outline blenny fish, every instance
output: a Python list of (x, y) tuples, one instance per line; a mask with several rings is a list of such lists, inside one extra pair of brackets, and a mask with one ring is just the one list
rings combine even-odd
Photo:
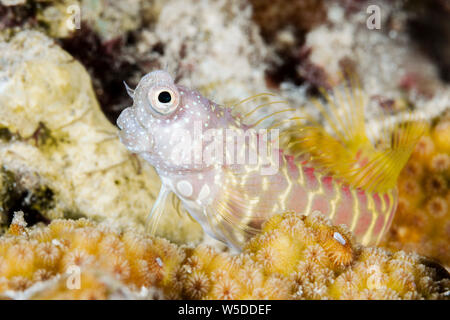
[[(282, 128), (281, 122), (266, 128), (267, 134), (259, 129), (253, 136), (247, 132), (258, 127), (269, 115), (251, 125), (244, 121), (245, 115), (236, 112), (233, 107), (221, 106), (202, 96), (198, 91), (176, 84), (169, 73), (159, 70), (146, 74), (134, 90), (127, 86), (127, 90), (133, 101), (133, 105), (123, 110), (117, 121), (120, 139), (131, 152), (138, 154), (155, 168), (162, 182), (161, 189), (148, 218), (149, 231), (153, 234), (172, 192), (181, 202), (183, 207), (203, 228), (207, 234), (237, 249), (242, 248), (247, 239), (260, 231), (262, 225), (271, 215), (285, 211), (295, 211), (306, 215), (317, 210), (328, 216), (335, 225), (345, 224), (362, 244), (377, 244), (388, 229), (395, 213), (398, 197), (396, 185), (397, 178), (425, 127), (416, 121), (402, 121), (391, 126), (391, 130), (381, 144), (373, 142), (366, 132), (364, 109), (367, 102), (361, 89), (356, 85), (324, 95), (325, 99), (313, 101), (321, 112), (328, 129), (308, 116), (303, 117), (293, 116), (284, 120), (294, 123), (281, 130), (281, 134), (273, 134), (276, 127)], [(246, 136), (240, 142), (225, 140), (229, 133)], [(292, 108), (272, 113), (274, 114), (296, 110)], [(238, 154), (243, 155), (240, 162), (235, 160)], [(346, 243), (342, 236), (336, 240)], [(212, 132), (216, 143), (212, 143)], [(265, 145), (268, 152), (262, 152)], [(257, 155), (251, 159), (254, 150)]]

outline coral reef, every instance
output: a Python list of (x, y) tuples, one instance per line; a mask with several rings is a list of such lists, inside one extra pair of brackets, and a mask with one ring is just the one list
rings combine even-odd
[[(312, 30), (306, 36), (305, 46), (311, 49), (310, 61), (314, 64), (323, 67), (330, 83), (335, 85), (340, 79), (340, 73), (347, 71), (355, 73), (361, 80), (368, 94), (374, 96), (380, 96), (386, 99), (393, 99), (404, 96), (412, 98), (418, 93), (422, 95), (430, 97), (442, 86), (440, 82), (438, 73), (432, 62), (414, 48), (410, 43), (410, 39), (404, 31), (406, 22), (401, 19), (403, 13), (397, 10), (396, 6), (384, 1), (376, 1), (370, 4), (377, 5), (383, 13), (383, 18), (379, 30), (369, 30), (366, 24), (369, 15), (365, 12), (366, 6), (352, 14), (348, 14), (340, 5), (331, 5), (328, 11), (328, 19), (330, 23), (321, 25)], [(379, 61), (384, 61), (374, 66), (373, 62), (374, 56)]]
[(223, 104), (238, 101), (253, 94), (259, 93), (265, 89), (265, 64), (264, 60), (268, 52), (255, 25), (251, 23), (252, 7), (245, 1), (238, 0), (198, 1), (173, 0), (166, 3), (161, 10), (154, 28), (143, 32), (138, 44), (138, 49), (144, 52), (158, 43), (162, 46), (160, 54), (155, 53), (162, 66), (167, 65), (169, 71), (173, 71), (179, 83), (198, 88), (205, 94), (213, 97), (216, 102)]
[[(274, 216), (265, 224), (263, 233), (251, 239), (242, 253), (235, 255), (217, 251), (209, 246), (179, 247), (163, 239), (146, 236), (131, 230), (118, 231), (104, 223), (97, 224), (83, 218), (78, 220), (54, 220), (47, 226), (26, 227), (22, 212), (17, 212), (7, 234), (0, 239), (0, 291), (4, 297), (16, 297), (58, 299), (103, 299), (115, 296), (151, 298), (220, 299), (441, 299), (447, 298), (450, 287), (449, 275), (441, 267), (416, 255), (402, 252), (393, 253), (377, 248), (365, 248), (354, 243), (352, 236), (344, 227), (334, 226), (318, 212), (305, 216), (293, 213), (286, 213)], [(73, 278), (74, 267), (80, 270), (78, 281)]]
[[(111, 223), (123, 226), (132, 225), (141, 229), (159, 188), (159, 179), (153, 169), (135, 156), (129, 154), (118, 140), (116, 128), (109, 123), (98, 106), (89, 77), (84, 68), (46, 36), (36, 31), (23, 31), (0, 44), (1, 63), (0, 116), (0, 215), (4, 226), (11, 221), (14, 211), (23, 210), (29, 223), (64, 217), (74, 218), (84, 216), (101, 220), (108, 219)], [(202, 237), (201, 229), (187, 217), (178, 215), (169, 207), (159, 230), (161, 234), (176, 242), (197, 241)]]
[[(250, 20), (251, 7), (242, 0), (224, 1), (198, 1), (172, 0), (167, 2), (157, 1), (137, 1), (133, 6), (139, 4), (142, 21), (138, 30), (123, 28), (108, 17), (103, 17), (99, 20), (117, 30), (115, 35), (105, 36), (98, 23), (91, 24), (100, 17), (85, 18), (83, 27), (70, 37), (62, 40), (62, 47), (85, 65), (93, 78), (94, 87), (103, 109), (113, 124), (117, 117), (130, 101), (122, 86), (124, 80), (133, 88), (142, 76), (152, 70), (167, 68), (177, 79), (179, 83), (198, 88), (209, 96), (213, 96), (218, 103), (230, 103), (259, 92), (265, 88), (264, 60), (267, 51), (257, 29)], [(105, 12), (121, 13), (108, 8)], [(88, 6), (88, 1), (84, 1), (81, 7)], [(88, 8), (84, 11), (92, 12), (92, 8)], [(110, 71), (104, 73), (105, 67)], [(89, 47), (88, 51), (83, 49)]]
[[(124, 109), (129, 100), (121, 82), (125, 81), (133, 87), (143, 75), (153, 69), (168, 68), (181, 83), (201, 89), (204, 93), (213, 94), (216, 101), (224, 104), (233, 102), (265, 90), (265, 59), (268, 52), (256, 25), (251, 21), (252, 6), (244, 0), (221, 1), (173, 0), (169, 1), (157, 0), (148, 0), (119, 1), (66, 0), (64, 1), (32, 1), (28, 4), (20, 4), (5, 8), (4, 19), (4, 33), (11, 33), (11, 30), (33, 29), (38, 30), (58, 40), (62, 47), (83, 64), (91, 75), (95, 92), (106, 115), (114, 123), (120, 111)], [(68, 30), (66, 22), (71, 19), (67, 9), (74, 3), (79, 5), (81, 13), (81, 24), (79, 29)], [(12, 12), (23, 12), (23, 19), (17, 19), (22, 16)], [(11, 16), (20, 21), (11, 21)], [(0, 24), (2, 14), (0, 10)]]
[(450, 267), (450, 253), (448, 249), (450, 242), (450, 119), (450, 113), (437, 119), (430, 127), (428, 131), (419, 142), (411, 158), (401, 174), (399, 180), (399, 206), (391, 228), (384, 242), (386, 247), (416, 252), (436, 259), (446, 266)]
[[(83, 299), (124, 298), (129, 299), (176, 298), (203, 299), (223, 298), (314, 299), (423, 299), (449, 298), (445, 270), (413, 252), (435, 259), (449, 269), (450, 217), (449, 116), (441, 113), (450, 106), (449, 73), (449, 6), (445, 0), (418, 1), (312, 0), (216, 0), (0, 0), (0, 216), (0, 290), (4, 298)], [(132, 88), (146, 72), (166, 68), (176, 77), (179, 83), (200, 89), (204, 95), (221, 104), (231, 104), (260, 92), (277, 92), (300, 110), (316, 114), (308, 102), (319, 90), (340, 84), (342, 71), (349, 71), (359, 78), (363, 89), (370, 97), (367, 121), (378, 132), (379, 111), (391, 115), (410, 110), (422, 111), (426, 119), (435, 119), (399, 179), (400, 203), (392, 227), (383, 244), (386, 248), (364, 248), (355, 243), (345, 228), (331, 225), (318, 215), (306, 217), (291, 213), (276, 216), (266, 223), (264, 232), (250, 241), (242, 254), (223, 253), (216, 242), (212, 247), (193, 245), (208, 241), (200, 227), (186, 215), (177, 215), (171, 203), (162, 217), (157, 233), (182, 247), (140, 233), (159, 188), (159, 177), (147, 163), (128, 153), (116, 137), (115, 121), (120, 111), (131, 103), (122, 82), (126, 81)], [(381, 30), (369, 30), (366, 25), (368, 4), (381, 6)], [(72, 278), (66, 269), (74, 263), (82, 267), (81, 290), (68, 289), (67, 284)], [(70, 5), (81, 6), (80, 29), (71, 30), (67, 22), (74, 17)], [(275, 104), (257, 114), (264, 115), (283, 107)]]
[[(299, 35), (292, 27), (280, 28), (277, 35), (267, 44), (271, 53), (267, 56), (268, 64), (266, 72), (269, 85), (279, 89), (294, 105), (305, 105), (305, 93), (316, 95), (319, 88), (328, 88), (340, 83), (343, 71), (358, 77), (362, 86), (371, 99), (368, 119), (376, 119), (378, 115), (372, 114), (372, 110), (383, 109), (390, 111), (400, 105), (424, 110), (430, 118), (435, 116), (441, 108), (429, 103), (436, 97), (446, 97), (447, 101), (450, 95), (447, 86), (442, 82), (443, 78), (440, 66), (447, 59), (434, 59), (417, 48), (415, 43), (416, 39), (411, 37), (409, 25), (411, 21), (431, 19), (422, 15), (409, 15), (400, 2), (379, 0), (370, 2), (364, 1), (331, 1), (326, 5), (326, 18), (318, 21)], [(369, 15), (366, 11), (369, 5), (377, 5), (382, 13), (380, 29), (371, 30), (366, 25)], [(283, 8), (275, 7), (268, 11), (274, 14), (292, 7), (287, 5)], [(442, 27), (436, 31), (438, 35), (445, 33), (445, 29)], [(295, 3), (309, 3), (309, 1), (295, 1)], [(254, 5), (257, 10), (259, 5)]]
[[(29, 1), (15, 0), (12, 1), (5, 0), (1, 1), (3, 8), (0, 12), (0, 21), (4, 20), (0, 25), (0, 30), (5, 28), (18, 27), (22, 29), (36, 29), (43, 32), (52, 37), (57, 38), (67, 38), (71, 37), (78, 26), (73, 26), (69, 21), (75, 22), (76, 21), (91, 26), (100, 36), (105, 41), (120, 37), (129, 32), (137, 29), (143, 23), (148, 21), (147, 17), (152, 17), (152, 11), (157, 11), (158, 0), (149, 2), (144, 1), (119, 2), (107, 0), (98, 1), (86, 0), (33, 0)], [(151, 11), (142, 16), (141, 12), (142, 10)], [(75, 13), (79, 13), (79, 17), (74, 17)]]
[(23, 1), (9, 0), (2, 0), (0, 7), (0, 32), (9, 29), (14, 30), (18, 28), (37, 28), (38, 26), (37, 22), (35, 18), (37, 13), (37, 9), (34, 3), (28, 3), (24, 0)]
[(408, 30), (411, 35), (412, 41), (418, 43), (422, 51), (433, 59), (439, 68), (441, 77), (445, 82), (450, 82), (450, 60), (447, 58), (450, 53), (450, 47), (449, 43), (450, 37), (450, 5), (448, 1), (442, 0), (433, 0), (425, 2), (414, 0), (409, 0), (404, 3), (405, 10), (410, 13), (407, 22)]
[(315, 89), (318, 87), (325, 87), (327, 84), (324, 73), (322, 68), (312, 63), (309, 58), (310, 52), (310, 48), (304, 47), (305, 39), (307, 33), (319, 25), (326, 22), (327, 18), (327, 12), (325, 2), (320, 0), (302, 0), (288, 1), (282, 0), (276, 1), (252, 0), (252, 18), (259, 27), (262, 35), (269, 48), (272, 53), (267, 56), (267, 60), (266, 77), (268, 86), (277, 88), (284, 82), (290, 82), (296, 85), (309, 84)]
[[(37, 30), (57, 40), (60, 45), (86, 67), (92, 78), (95, 92), (103, 109), (110, 120), (114, 123), (123, 104), (128, 103), (126, 93), (123, 89), (123, 79), (128, 81), (135, 76), (140, 77), (152, 62), (145, 57), (139, 56), (133, 45), (133, 39), (135, 30), (144, 26), (151, 28), (159, 10), (161, 0), (121, 2), (113, 1), (70, 0), (58, 1), (47, 0), (43, 1), (33, 1), (14, 1), (6, 3), (0, 9), (0, 32), (10, 35), (22, 30)], [(126, 43), (129, 50), (123, 50)]]
[(278, 1), (252, 0), (253, 12), (252, 16), (255, 21), (260, 27), (263, 35), (267, 38), (271, 38), (276, 37), (277, 33), (287, 28), (293, 28), (296, 34), (300, 34), (300, 32), (311, 29), (312, 27), (325, 21), (326, 17), (326, 13), (324, 1), (310, 0), (296, 0), (292, 1), (280, 0)]

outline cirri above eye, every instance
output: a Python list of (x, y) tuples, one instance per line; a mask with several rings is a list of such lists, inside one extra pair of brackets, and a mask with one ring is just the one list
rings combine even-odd
[(171, 113), (178, 107), (179, 101), (179, 94), (177, 90), (169, 87), (162, 87), (157, 88), (153, 88), (149, 90), (148, 97), (151, 106), (154, 111), (158, 113), (163, 115), (167, 115)]

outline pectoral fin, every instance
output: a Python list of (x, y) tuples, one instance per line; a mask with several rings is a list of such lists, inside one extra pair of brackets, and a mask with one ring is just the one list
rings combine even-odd
[(147, 218), (146, 225), (146, 231), (150, 233), (153, 237), (154, 236), (162, 214), (164, 213), (167, 203), (168, 197), (171, 193), (171, 191), (166, 185), (162, 184), (159, 193), (155, 202)]

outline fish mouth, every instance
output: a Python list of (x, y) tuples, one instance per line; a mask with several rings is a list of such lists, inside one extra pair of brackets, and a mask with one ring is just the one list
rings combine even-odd
[(120, 140), (127, 148), (129, 150), (134, 153), (140, 153), (144, 152), (151, 153), (153, 149), (154, 143), (154, 139), (152, 134), (148, 132), (136, 116), (135, 111), (133, 107), (129, 107), (123, 110), (116, 122), (119, 129), (118, 135)]

